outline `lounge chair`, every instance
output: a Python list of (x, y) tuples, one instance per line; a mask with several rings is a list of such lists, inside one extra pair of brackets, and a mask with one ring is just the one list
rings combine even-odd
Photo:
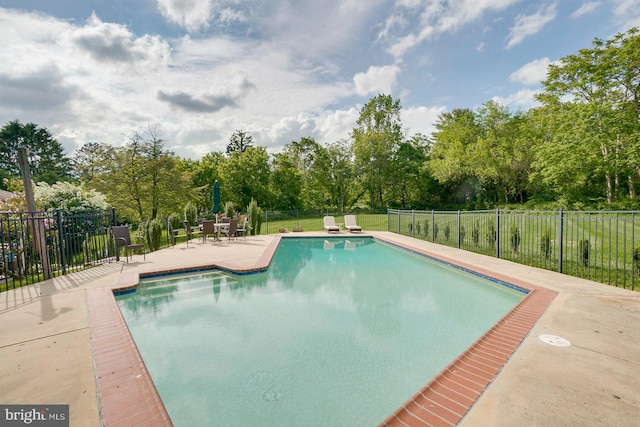
[(345, 215), (344, 218), (345, 224), (345, 228), (351, 232), (360, 232), (362, 231), (361, 227), (357, 225), (356, 219), (355, 215)]
[(130, 232), (128, 226), (112, 226), (112, 233), (114, 237), (116, 248), (116, 261), (119, 261), (119, 256), (120, 248), (124, 248), (127, 261), (128, 262), (130, 254), (130, 251), (137, 250), (142, 250), (143, 257), (146, 261), (144, 238), (143, 236), (133, 236), (137, 243), (132, 243)]
[(340, 227), (335, 223), (335, 219), (334, 216), (324, 216), (323, 221), (324, 221), (324, 225), (323, 229), (327, 231), (328, 232), (340, 232)]

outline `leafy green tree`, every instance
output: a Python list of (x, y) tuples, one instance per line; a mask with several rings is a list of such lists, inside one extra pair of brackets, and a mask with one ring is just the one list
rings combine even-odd
[(301, 199), (302, 179), (301, 175), (294, 160), (287, 151), (273, 155), (273, 161), (272, 170), (270, 174), (270, 184), (273, 203), (271, 208), (279, 210), (287, 210), (302, 209), (302, 204)]
[(340, 140), (330, 144), (326, 148), (328, 163), (326, 174), (326, 185), (329, 204), (336, 207), (341, 211), (352, 207), (357, 201), (358, 197), (354, 190), (355, 177), (351, 146), (347, 140)]
[(388, 206), (396, 198), (398, 172), (396, 155), (402, 140), (400, 113), (401, 107), (399, 100), (395, 100), (389, 95), (380, 94), (373, 98), (361, 109), (356, 128), (352, 132), (354, 159), (356, 171), (364, 193), (368, 194), (370, 207), (374, 208)]
[[(540, 145), (536, 158), (536, 166), (544, 182), (562, 188), (565, 197), (575, 201), (583, 196), (581, 182), (598, 181), (600, 190), (590, 197), (603, 197), (610, 205), (627, 184), (630, 197), (635, 197), (635, 183), (638, 167), (638, 126), (640, 122), (638, 94), (640, 87), (640, 71), (638, 66), (640, 41), (637, 29), (633, 29), (624, 34), (618, 34), (607, 42), (596, 38), (591, 49), (581, 49), (578, 53), (561, 58), (558, 65), (551, 65), (543, 85), (544, 91), (537, 97), (543, 104), (541, 117), (546, 120), (549, 132)], [(577, 176), (573, 188), (563, 188), (563, 181), (568, 174)], [(563, 162), (553, 163), (557, 158), (561, 152)]]
[(248, 148), (253, 146), (253, 138), (248, 132), (241, 130), (236, 130), (230, 138), (230, 141), (226, 148), (226, 153), (230, 154), (237, 151), (245, 152)]
[(86, 145), (76, 152), (76, 164), (84, 164), (77, 171), (82, 182), (106, 195), (109, 202), (116, 208), (121, 219), (133, 222), (149, 219), (179, 211), (187, 201), (196, 197), (191, 187), (191, 173), (180, 169), (179, 158), (172, 152), (164, 149), (164, 142), (160, 137), (157, 128), (149, 128), (145, 133), (135, 132), (129, 139), (128, 143), (121, 147), (113, 147), (106, 144), (96, 144)]
[(301, 209), (321, 209), (327, 207), (328, 197), (327, 193), (328, 187), (328, 176), (330, 165), (330, 160), (326, 149), (315, 141), (313, 138), (304, 137), (297, 141), (293, 141), (284, 147), (282, 153), (287, 156), (292, 164), (297, 170), (301, 180), (300, 195)]
[(18, 147), (24, 147), (28, 148), (28, 153), (31, 173), (35, 182), (45, 182), (52, 184), (58, 181), (71, 181), (72, 162), (64, 153), (64, 149), (52, 136), (46, 128), (42, 128), (32, 123), (23, 124), (16, 120), (10, 122), (0, 129), (0, 169), (4, 170), (8, 176), (20, 177), (20, 172), (18, 160)]
[(212, 152), (205, 154), (200, 160), (180, 159), (178, 169), (184, 173), (188, 173), (191, 178), (190, 186), (195, 194), (195, 200), (199, 211), (211, 212), (213, 205), (212, 197), (213, 185), (216, 180), (221, 180), (220, 173), (221, 164), (227, 160), (221, 152)]
[(269, 207), (272, 202), (269, 191), (270, 171), (269, 157), (264, 147), (251, 147), (244, 151), (234, 151), (229, 156), (220, 166), (220, 174), (221, 176), (220, 185), (223, 202), (230, 201), (235, 202), (237, 206), (248, 206), (252, 198), (261, 205)]
[(441, 113), (435, 125), (436, 129), (431, 138), (432, 147), (429, 155), (428, 168), (434, 178), (442, 185), (448, 188), (451, 195), (450, 200), (460, 203), (471, 202), (475, 197), (479, 186), (474, 171), (474, 161), (477, 142), (481, 134), (481, 129), (476, 120), (476, 115), (471, 109), (455, 109), (450, 112)]

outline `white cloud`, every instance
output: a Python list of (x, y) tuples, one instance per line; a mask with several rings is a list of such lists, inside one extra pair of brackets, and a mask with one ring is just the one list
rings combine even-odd
[(588, 14), (592, 12), (602, 5), (602, 3), (598, 1), (589, 1), (591, 2), (586, 2), (581, 5), (578, 9), (573, 12), (570, 16), (572, 19), (576, 19), (584, 15)]
[(612, 0), (614, 6), (613, 9), (613, 14), (616, 20), (620, 25), (620, 31), (625, 31), (633, 27), (640, 27), (640, 3), (636, 0)]
[(401, 111), (401, 119), (403, 126), (407, 131), (407, 135), (410, 136), (419, 133), (429, 136), (435, 131), (435, 124), (440, 114), (446, 110), (446, 108), (442, 106), (436, 107), (428, 107), (421, 106), (417, 107), (403, 108)]
[(532, 15), (526, 15), (520, 14), (515, 18), (515, 22), (508, 37), (507, 49), (508, 49), (522, 42), (527, 37), (537, 33), (549, 22), (555, 18), (556, 14), (556, 4), (554, 3), (541, 8), (535, 13)]
[[(465, 25), (479, 20), (484, 14), (505, 9), (522, 0), (452, 0), (447, 2), (439, 1), (421, 2), (422, 8), (420, 15), (420, 27), (408, 34), (398, 37), (387, 50), (396, 58), (403, 56), (411, 49), (424, 41), (443, 33), (456, 31)], [(417, 8), (417, 2), (413, 1), (398, 2), (398, 7), (408, 7), (413, 9)]]
[(483, 51), (485, 47), (485, 43), (484, 42), (480, 42), (476, 47), (476, 51), (481, 52)]
[(380, 67), (372, 66), (364, 73), (359, 73), (355, 75), (353, 79), (355, 86), (355, 90), (358, 95), (365, 96), (372, 93), (381, 93), (390, 94), (393, 87), (396, 83), (398, 75), (401, 70), (397, 65), (390, 65)]
[(522, 89), (517, 92), (510, 95), (505, 98), (503, 97), (493, 97), (492, 100), (506, 106), (515, 107), (524, 109), (528, 109), (536, 106), (538, 102), (534, 100), (534, 96), (540, 92), (536, 90), (526, 89)]
[(213, 16), (213, 5), (211, 0), (157, 0), (159, 10), (164, 17), (169, 21), (182, 26), (191, 32), (199, 30), (200, 28), (207, 27)]
[(548, 66), (553, 63), (546, 56), (545, 58), (537, 59), (526, 64), (514, 72), (509, 76), (509, 80), (527, 85), (535, 85), (546, 79)]

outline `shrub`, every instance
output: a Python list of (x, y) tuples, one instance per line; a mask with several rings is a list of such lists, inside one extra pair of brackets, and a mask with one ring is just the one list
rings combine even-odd
[(459, 239), (459, 245), (462, 247), (464, 243), (465, 233), (465, 229), (463, 225), (460, 226)]
[(510, 238), (511, 248), (514, 253), (517, 253), (518, 251), (521, 240), (521, 238), (518, 226), (514, 224), (514, 225), (511, 226), (511, 233)]
[(429, 228), (429, 221), (425, 219), (424, 224), (424, 235), (427, 236), (428, 236)]
[(633, 256), (633, 263), (635, 270), (636, 274), (640, 277), (640, 246), (639, 246), (634, 249)]
[(475, 247), (477, 247), (479, 244), (479, 223), (480, 222), (476, 221), (473, 227), (472, 232), (472, 239)]
[(184, 210), (184, 220), (190, 222), (188, 223), (193, 224), (196, 222), (197, 218), (197, 210), (196, 205), (191, 202), (189, 202), (185, 205)]
[(444, 230), (444, 233), (446, 241), (449, 241), (451, 231), (450, 227), (451, 226), (447, 223)]
[(439, 231), (438, 224), (436, 223), (435, 222), (433, 228), (434, 238), (434, 242), (437, 239)]
[(416, 235), (418, 235), (419, 237), (421, 228), (420, 222), (418, 219), (416, 222), (415, 228), (416, 226)]
[(590, 246), (589, 239), (583, 239), (585, 240), (580, 240), (578, 243), (578, 249), (580, 260), (583, 266), (589, 266), (590, 248)]
[(486, 237), (490, 248), (495, 248), (495, 244), (497, 236), (494, 224), (492, 223), (488, 225), (490, 226), (489, 227)]
[(224, 211), (225, 215), (229, 218), (234, 218), (235, 216), (236, 211), (236, 207), (235, 203), (231, 201), (227, 201), (224, 206)]
[(182, 216), (177, 213), (173, 213), (169, 215), (168, 220), (169, 224), (171, 224), (172, 228), (175, 229), (179, 229), (184, 227), (183, 221), (184, 221)]
[(263, 219), (263, 213), (262, 209), (258, 206), (257, 202), (252, 198), (250, 203), (247, 208), (247, 210), (250, 226), (251, 224), (251, 235), (259, 235), (260, 233), (261, 226)]
[(154, 251), (160, 249), (163, 227), (162, 221), (156, 218), (149, 221), (147, 225), (147, 230), (145, 238), (150, 251)]
[(550, 230), (546, 229), (541, 236), (540, 247), (541, 252), (546, 260), (550, 259), (551, 253), (551, 245)]

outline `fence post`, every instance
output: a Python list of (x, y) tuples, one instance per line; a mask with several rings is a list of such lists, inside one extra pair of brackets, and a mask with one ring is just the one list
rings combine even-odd
[(559, 223), (558, 254), (558, 272), (562, 274), (563, 268), (563, 211), (561, 207), (559, 210)]
[(66, 274), (66, 257), (64, 243), (65, 239), (64, 238), (64, 234), (63, 219), (61, 210), (56, 210), (56, 221), (58, 225), (58, 236), (59, 242), (58, 242), (62, 272), (62, 274)]
[(458, 236), (458, 249), (461, 249), (462, 244), (461, 241), (461, 214), (459, 209), (457, 212), (457, 218)]
[(432, 242), (435, 242), (435, 218), (434, 211), (433, 209), (431, 215), (432, 219), (431, 223), (432, 237)]
[(397, 233), (400, 234), (401, 232), (401, 214), (400, 210), (396, 210), (397, 216), (398, 214), (397, 229)]
[(498, 207), (496, 210), (496, 234), (495, 238), (496, 250), (495, 248), (496, 254), (496, 258), (500, 258), (500, 210)]
[(412, 213), (411, 222), (411, 237), (414, 237), (415, 219), (415, 212), (413, 208), (411, 212)]

